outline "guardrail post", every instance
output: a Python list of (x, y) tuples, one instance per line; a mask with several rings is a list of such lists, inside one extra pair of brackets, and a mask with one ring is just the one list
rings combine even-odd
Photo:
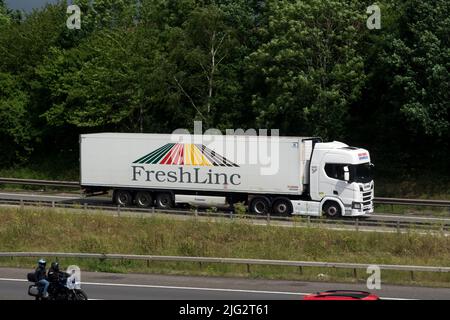
[(198, 209), (196, 208), (194, 212), (194, 216), (198, 216)]
[(152, 214), (155, 214), (155, 207), (153, 205), (152, 210)]
[[(120, 261), (122, 264), (129, 261), (133, 261), (137, 260), (141, 261), (146, 260), (148, 266), (150, 266), (150, 261), (190, 261), (193, 263), (198, 263), (201, 269), (204, 263), (246, 264), (247, 272), (251, 273), (251, 265), (273, 265), (272, 260), (259, 260), (255, 261), (250, 259), (237, 259), (215, 258), (219, 260), (209, 260), (208, 258), (196, 257), (191, 257), (191, 260), (187, 260), (183, 257), (171, 256), (172, 257), (150, 256), (115, 255), (111, 256), (104, 253), (89, 255), (79, 253), (67, 254), (56, 253), (49, 256), (55, 257), (57, 262), (61, 258), (65, 257), (94, 259), (98, 258), (101, 263), (108, 259), (114, 259)], [(415, 281), (415, 272), (450, 272), (450, 267), (413, 266), (401, 265), (385, 265), (382, 269), (391, 270), (401, 270), (404, 272), (409, 272), (411, 281)], [(322, 268), (331, 268), (331, 273), (336, 273), (336, 269), (346, 269), (352, 271), (354, 277), (357, 281), (358, 269), (365, 268), (365, 264), (350, 264), (344, 263), (332, 264), (324, 262), (316, 262), (316, 265), (305, 265), (314, 267), (315, 266)], [(18, 257), (34, 257), (41, 256), (43, 253), (23, 252), (0, 252), (0, 257), (9, 258), (14, 259)], [(303, 269), (304, 263), (298, 261), (294, 264), (291, 263), (294, 261), (277, 261), (275, 265), (294, 267), (296, 264), (300, 274), (303, 274)]]
[(356, 230), (357, 231), (359, 231), (359, 218), (356, 218), (355, 224)]
[(87, 203), (84, 203), (84, 208), (83, 206), (84, 210), (87, 210)]
[(23, 199), (20, 199), (20, 209), (23, 209), (24, 205), (24, 203)]
[(120, 205), (118, 205), (117, 208), (117, 213), (120, 218)]
[(311, 223), (311, 216), (308, 215), (307, 218), (307, 226), (309, 227)]
[(270, 213), (267, 213), (267, 224), (270, 224)]
[(396, 228), (398, 233), (400, 233), (400, 222), (398, 219), (396, 222)]

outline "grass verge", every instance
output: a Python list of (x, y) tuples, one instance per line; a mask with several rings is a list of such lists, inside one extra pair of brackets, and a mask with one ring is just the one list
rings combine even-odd
[[(18, 165), (10, 167), (0, 167), (0, 177), (5, 178), (31, 179), (44, 180), (69, 181), (79, 181), (79, 168), (77, 160), (73, 160), (74, 155), (70, 155), (69, 159), (65, 155), (59, 154), (42, 156), (26, 165)], [(4, 184), (0, 184), (0, 189), (7, 190), (29, 190), (52, 191), (70, 191), (74, 188), (66, 188), (47, 186), (19, 185)]]
[(426, 216), (435, 217), (446, 218), (450, 217), (450, 208), (426, 206), (403, 205), (375, 204), (374, 210), (375, 214), (379, 213), (392, 214), (418, 216)]
[[(323, 228), (287, 228), (272, 226), (258, 226), (238, 220), (228, 223), (201, 221), (191, 219), (183, 221), (158, 217), (113, 217), (99, 213), (73, 214), (62, 211), (7, 208), (0, 208), (0, 251), (36, 251), (110, 253), (189, 256), (201, 256), (341, 262), (443, 266), (450, 266), (450, 237), (418, 234), (412, 231), (404, 234), (328, 230)], [(353, 270), (321, 268), (303, 268), (268, 266), (251, 266), (249, 274), (246, 265), (233, 265), (159, 262), (117, 261), (86, 259), (60, 259), (62, 265), (77, 264), (84, 270), (111, 272), (130, 272), (251, 277), (255, 278), (327, 281), (355, 281)], [(382, 271), (382, 283), (390, 283), (441, 286), (450, 287), (450, 274), (415, 273), (412, 280), (408, 272)], [(19, 258), (1, 258), (0, 265), (33, 268), (37, 259)], [(364, 270), (358, 270), (357, 279), (364, 282), (367, 277)]]

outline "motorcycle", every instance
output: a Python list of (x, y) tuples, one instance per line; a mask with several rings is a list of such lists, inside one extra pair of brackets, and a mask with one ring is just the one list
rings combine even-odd
[(41, 287), (38, 283), (34, 273), (28, 273), (27, 278), (29, 282), (33, 282), (35, 284), (30, 285), (28, 289), (28, 295), (35, 297), (36, 300), (88, 300), (87, 294), (82, 290), (79, 282), (76, 282), (76, 279), (67, 273), (62, 272), (57, 282), (50, 282), (48, 289), (48, 297), (44, 298)]

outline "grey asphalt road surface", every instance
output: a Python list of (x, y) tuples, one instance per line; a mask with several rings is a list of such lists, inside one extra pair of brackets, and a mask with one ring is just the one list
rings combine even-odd
[[(347, 217), (342, 219), (325, 223), (321, 223), (321, 227), (333, 230), (353, 230), (357, 229), (363, 232), (381, 232), (385, 233), (408, 232), (408, 228), (403, 227), (397, 231), (395, 225), (386, 226), (384, 222), (401, 220), (408, 224), (405, 225), (407, 226), (426, 225), (417, 231), (426, 234), (434, 232), (441, 234), (449, 235), (448, 231), (442, 231), (436, 228), (435, 223), (450, 225), (450, 218), (438, 218), (414, 216), (396, 215), (377, 215), (360, 218), (360, 221), (356, 227), (354, 218)], [(59, 203), (58, 206), (65, 203), (69, 205), (74, 204), (95, 206), (104, 208), (104, 213), (117, 214), (117, 208), (111, 203), (111, 198), (105, 195), (86, 198), (78, 193), (66, 193), (52, 194), (40, 192), (0, 192), (0, 200), (15, 200), (51, 202)], [(304, 227), (308, 225), (304, 224), (297, 224), (291, 221), (271, 219), (270, 224), (274, 226), (287, 227)], [(167, 213), (161, 213), (166, 217), (184, 220), (193, 218), (190, 214), (187, 215), (179, 212)], [(257, 218), (246, 221), (258, 225), (268, 225), (266, 219)], [(122, 211), (121, 215), (138, 216), (146, 215), (146, 212)], [(220, 217), (215, 217), (212, 221), (222, 221), (229, 222), (230, 218)], [(199, 215), (196, 219), (211, 221), (211, 217), (206, 217)], [(340, 221), (345, 222), (345, 224), (336, 224)], [(427, 229), (430, 225), (433, 231)], [(76, 211), (73, 212), (79, 212), (75, 209), (67, 209)], [(190, 213), (186, 209), (185, 213)]]
[[(37, 191), (31, 192), (18, 191), (4, 192), (0, 191), (0, 200), (21, 200), (49, 202), (53, 201), (56, 203), (66, 203), (71, 204), (75, 203), (108, 207), (115, 208), (112, 204), (111, 197), (106, 195), (85, 198), (79, 193), (45, 193)], [(380, 214), (376, 214), (369, 217), (365, 217), (368, 221), (372, 220), (381, 221), (387, 221), (398, 220), (399, 216), (404, 221), (422, 222), (431, 221), (450, 222), (450, 218), (440, 217), (428, 217), (416, 216), (400, 215)]]
[[(121, 300), (131, 299), (136, 300), (301, 300), (305, 294), (326, 290), (340, 289), (359, 290), (367, 290), (365, 284), (352, 284), (296, 281), (265, 280), (237, 278), (209, 277), (176, 276), (145, 274), (118, 274), (94, 272), (81, 272), (82, 288), (87, 294), (90, 299)], [(368, 290), (383, 298), (392, 299), (439, 299), (450, 300), (450, 288), (437, 288), (382, 285), (381, 290)], [(0, 268), (0, 299), (17, 300), (24, 300), (33, 299), (26, 294), (29, 284), (26, 280), (26, 273), (33, 271), (29, 269), (5, 268)]]

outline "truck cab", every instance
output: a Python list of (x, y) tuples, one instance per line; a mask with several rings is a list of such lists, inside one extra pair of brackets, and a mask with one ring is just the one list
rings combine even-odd
[(364, 149), (352, 147), (340, 142), (335, 141), (326, 143), (316, 143), (312, 155), (310, 165), (310, 196), (312, 201), (320, 201), (322, 211), (329, 216), (360, 216), (373, 213), (374, 183), (372, 176), (372, 169), (373, 165), (370, 160), (370, 156), (368, 151)]

